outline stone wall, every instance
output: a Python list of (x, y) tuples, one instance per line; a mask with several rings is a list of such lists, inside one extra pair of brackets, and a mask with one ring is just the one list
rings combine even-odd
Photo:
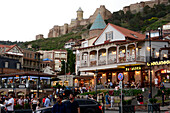
[(134, 14), (140, 12), (142, 12), (144, 7), (148, 5), (149, 7), (153, 8), (155, 4), (156, 5), (161, 4), (166, 4), (164, 5), (169, 4), (169, 1), (167, 0), (151, 0), (149, 1), (143, 2), (132, 4), (128, 6), (125, 6), (123, 9), (124, 13), (127, 13), (125, 12), (130, 11)]
[(94, 36), (99, 36), (103, 30), (104, 29), (99, 29), (97, 30), (90, 30), (89, 33), (89, 38), (96, 37)]
[[(100, 8), (97, 8), (93, 15), (92, 15), (87, 19), (82, 19), (84, 18), (80, 19), (72, 19), (70, 24), (65, 24), (62, 26), (55, 25), (52, 29), (50, 29), (48, 34), (48, 38), (53, 37), (57, 37), (63, 35), (72, 31), (72, 29), (76, 29), (78, 25), (79, 26), (89, 25), (87, 24), (93, 23), (96, 18), (97, 14), (98, 16), (99, 11), (101, 15), (104, 20), (109, 19), (111, 17), (112, 13), (108, 10), (106, 9), (104, 5), (101, 5)], [(81, 14), (80, 16), (82, 16)]]

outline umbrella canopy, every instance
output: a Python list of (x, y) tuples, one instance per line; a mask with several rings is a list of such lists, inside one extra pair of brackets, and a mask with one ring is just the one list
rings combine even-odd
[(52, 61), (52, 60), (48, 58), (44, 58), (46, 59), (43, 59), (43, 61)]

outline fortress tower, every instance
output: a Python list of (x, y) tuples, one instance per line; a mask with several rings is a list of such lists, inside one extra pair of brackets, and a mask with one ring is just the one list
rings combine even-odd
[(83, 20), (83, 9), (82, 11), (81, 6), (77, 11), (77, 20), (79, 20), (79, 21)]
[(100, 13), (99, 12), (95, 20), (90, 29), (89, 34), (90, 39), (91, 38), (96, 36), (100, 36), (99, 35), (103, 30), (105, 28), (106, 24), (102, 17)]

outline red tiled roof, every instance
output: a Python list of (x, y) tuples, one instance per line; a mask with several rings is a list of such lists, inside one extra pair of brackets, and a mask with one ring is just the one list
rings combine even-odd
[[(141, 39), (145, 39), (145, 35), (141, 34), (137, 32), (133, 31), (130, 30), (116, 25), (108, 23), (110, 24), (108, 25), (110, 25), (120, 32), (126, 37), (133, 38), (134, 39), (138, 39), (136, 40)], [(138, 37), (133, 36), (135, 35)]]
[(96, 39), (93, 43), (94, 44), (100, 36), (109, 25), (116, 29), (117, 30), (125, 36), (125, 37), (130, 38), (137, 40), (145, 39), (145, 35), (141, 34), (137, 32), (133, 31), (130, 30), (116, 25), (109, 23), (108, 23), (106, 27), (105, 27), (101, 33)]

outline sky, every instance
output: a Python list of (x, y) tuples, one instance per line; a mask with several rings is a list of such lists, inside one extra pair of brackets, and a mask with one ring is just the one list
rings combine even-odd
[(66, 23), (70, 24), (71, 20), (71, 19), (75, 19), (77, 15), (76, 12), (80, 6), (84, 12), (83, 17), (87, 18), (95, 12), (96, 8), (100, 8), (100, 5), (105, 5), (106, 8), (112, 13), (116, 11), (122, 10), (124, 6), (128, 6), (128, 5), (142, 1), (149, 1), (147, 0), (0, 0), (0, 41), (4, 40), (5, 41), (9, 40), (10, 41), (30, 41), (35, 40), (35, 36), (39, 34), (43, 34), (46, 39), (47, 39), (49, 30), (55, 25), (62, 25)]

